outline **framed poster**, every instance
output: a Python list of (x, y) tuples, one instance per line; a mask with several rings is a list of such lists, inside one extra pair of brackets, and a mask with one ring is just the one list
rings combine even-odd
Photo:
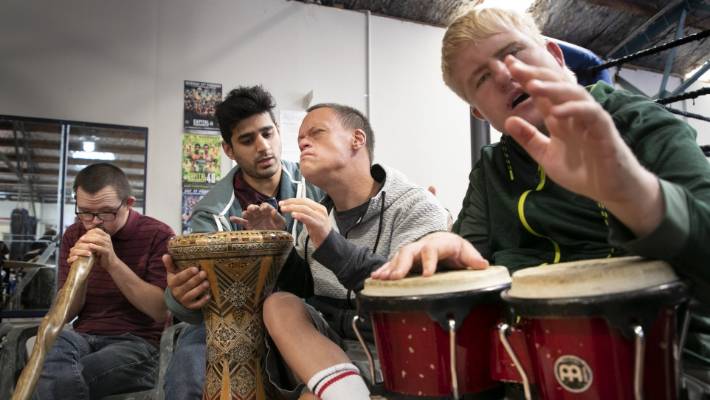
[(189, 222), (190, 219), (195, 206), (207, 193), (209, 191), (206, 189), (183, 189), (182, 196), (182, 214), (181, 218), (182, 226), (182, 233), (185, 234), (191, 233)]
[(221, 170), (222, 138), (218, 135), (208, 135), (187, 133), (183, 135), (182, 158), (182, 177), (183, 189), (192, 188), (209, 188), (221, 178)]
[(280, 117), (279, 130), (281, 135), (282, 149), (282, 159), (295, 162), (300, 162), (300, 150), (298, 146), (298, 134), (301, 124), (307, 113), (303, 111), (281, 110), (279, 117)]
[(222, 101), (222, 84), (193, 81), (184, 81), (184, 128), (187, 130), (211, 130), (218, 131), (219, 129), (215, 115), (214, 115), (217, 104)]

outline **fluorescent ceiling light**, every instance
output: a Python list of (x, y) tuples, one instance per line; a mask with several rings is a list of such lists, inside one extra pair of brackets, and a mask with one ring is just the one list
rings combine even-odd
[(72, 158), (84, 159), (95, 160), (115, 160), (115, 154), (111, 152), (103, 152), (73, 151), (69, 151)]
[(84, 141), (82, 144), (83, 151), (86, 152), (94, 152), (95, 150), (95, 142), (91, 141)]

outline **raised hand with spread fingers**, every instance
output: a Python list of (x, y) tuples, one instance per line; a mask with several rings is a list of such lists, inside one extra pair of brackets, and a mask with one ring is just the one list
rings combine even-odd
[(229, 217), (230, 221), (248, 230), (282, 230), (286, 229), (286, 222), (283, 216), (272, 206), (266, 202), (259, 205), (251, 204), (243, 211), (241, 217), (233, 216)]
[(657, 177), (643, 167), (619, 134), (611, 117), (585, 89), (576, 83), (562, 78), (560, 74), (546, 67), (529, 65), (509, 55), (504, 60), (512, 78), (521, 84), (544, 119), (544, 133), (523, 118), (513, 116), (506, 119), (505, 128), (508, 134), (515, 139), (555, 182), (571, 191), (588, 197), (601, 203), (638, 236), (647, 234), (657, 227), (663, 215), (663, 202)]

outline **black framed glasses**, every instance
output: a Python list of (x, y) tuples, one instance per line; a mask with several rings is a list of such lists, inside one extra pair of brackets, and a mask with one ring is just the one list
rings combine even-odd
[(97, 217), (104, 222), (109, 222), (115, 220), (118, 212), (124, 204), (122, 201), (121, 203), (115, 210), (111, 211), (92, 212), (78, 211), (76, 203), (75, 206), (75, 215), (81, 220), (85, 222), (91, 222), (96, 217)]

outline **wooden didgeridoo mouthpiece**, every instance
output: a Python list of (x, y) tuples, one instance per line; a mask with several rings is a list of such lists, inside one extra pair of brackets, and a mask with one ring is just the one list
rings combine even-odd
[(94, 264), (95, 258), (92, 254), (88, 257), (80, 257), (72, 263), (67, 279), (63, 287), (59, 291), (55, 300), (48, 312), (43, 318), (38, 330), (32, 353), (17, 382), (12, 400), (29, 400), (34, 390), (39, 377), (41, 373), (46, 355), (53, 345), (57, 336), (63, 327), (72, 304), (77, 301), (76, 296), (86, 284), (87, 278)]

